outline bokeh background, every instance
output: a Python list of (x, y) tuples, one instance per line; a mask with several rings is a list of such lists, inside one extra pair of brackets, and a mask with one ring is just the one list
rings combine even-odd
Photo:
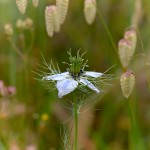
[[(19, 12), (14, 0), (0, 0), (0, 81), (4, 83), (6, 87), (11, 86), (10, 94), (3, 96), (1, 94), (0, 103), (0, 150), (59, 150), (62, 142), (61, 135), (62, 126), (66, 120), (70, 118), (71, 112), (62, 105), (57, 97), (57, 90), (50, 92), (37, 80), (37, 76), (33, 71), (42, 70), (41, 66), (43, 62), (42, 54), (47, 62), (53, 60), (54, 64), (58, 64), (62, 72), (65, 71), (66, 65), (61, 62), (68, 62), (68, 56), (67, 52), (71, 49), (73, 54), (76, 54), (77, 50), (81, 49), (81, 53), (86, 51), (85, 59), (88, 59), (89, 70), (94, 70), (99, 72), (103, 72), (114, 65), (116, 65), (108, 72), (114, 75), (115, 79), (112, 82), (106, 93), (102, 94), (94, 103), (88, 106), (88, 110), (81, 114), (79, 125), (79, 144), (82, 150), (150, 150), (150, 54), (149, 50), (150, 44), (150, 12), (150, 0), (141, 0), (141, 4), (138, 11), (135, 11), (135, 7), (139, 4), (140, 0), (97, 0), (97, 8), (98, 10), (95, 22), (91, 25), (87, 24), (84, 17), (83, 10), (84, 0), (70, 1), (68, 13), (65, 22), (62, 26), (60, 32), (49, 38), (46, 32), (44, 11), (46, 6), (51, 4), (55, 4), (55, 0), (41, 0), (37, 8), (33, 7), (32, 2), (28, 1), (27, 9), (24, 15)], [(136, 23), (138, 39), (136, 51), (130, 66), (136, 77), (136, 83), (132, 94), (129, 99), (124, 98), (121, 91), (119, 79), (122, 73), (122, 69), (118, 58), (117, 45), (118, 41), (123, 37), (125, 30), (133, 26), (133, 23)], [(29, 17), (33, 22), (33, 28), (21, 31), (16, 28), (16, 23), (19, 18), (23, 20)], [(11, 23), (14, 31), (11, 40), (5, 35), (4, 26), (8, 23)], [(16, 45), (24, 54), (29, 50), (27, 55), (20, 55), (14, 50)], [(136, 22), (132, 22), (134, 17), (138, 18)]]

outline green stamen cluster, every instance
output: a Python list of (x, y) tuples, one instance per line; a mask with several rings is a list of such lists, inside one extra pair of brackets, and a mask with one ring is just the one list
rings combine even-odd
[(77, 54), (78, 55), (73, 57), (71, 54), (71, 52), (68, 52), (69, 56), (70, 54), (69, 60), (70, 62), (69, 67), (70, 65), (69, 71), (70, 73), (74, 78), (79, 77), (83, 70), (81, 69), (85, 68), (82, 66), (84, 66), (83, 61), (84, 63), (84, 59), (82, 59), (82, 54), (80, 57), (79, 52), (78, 50)]

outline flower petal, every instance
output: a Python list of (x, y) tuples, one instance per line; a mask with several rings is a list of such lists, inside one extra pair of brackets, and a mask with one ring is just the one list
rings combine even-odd
[(90, 71), (86, 71), (84, 74), (84, 75), (97, 78), (98, 77), (102, 76), (104, 74), (102, 73)]
[(97, 88), (89, 81), (85, 79), (81, 78), (80, 81), (82, 83), (87, 86), (91, 89), (97, 92), (98, 94), (100, 92), (98, 88)]
[(58, 90), (58, 97), (61, 98), (65, 95), (66, 95), (73, 91), (77, 88), (78, 84), (78, 82), (71, 78), (70, 79), (66, 79), (58, 81), (57, 80), (57, 85), (56, 86)]
[(57, 74), (43, 77), (42, 80), (57, 80), (55, 81), (66, 79), (64, 78), (70, 77), (69, 72), (65, 72), (63, 73)]

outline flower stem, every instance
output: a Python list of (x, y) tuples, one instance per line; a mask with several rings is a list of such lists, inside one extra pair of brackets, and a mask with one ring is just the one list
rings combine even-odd
[(77, 102), (76, 95), (74, 91), (73, 95), (74, 105), (74, 150), (77, 150), (78, 138), (78, 115)]

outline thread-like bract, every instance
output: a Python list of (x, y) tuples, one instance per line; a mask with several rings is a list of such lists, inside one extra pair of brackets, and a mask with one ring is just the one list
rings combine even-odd
[(16, 0), (16, 3), (20, 12), (23, 14), (25, 13), (27, 5), (27, 0)]
[(86, 22), (90, 25), (94, 22), (96, 15), (96, 0), (85, 0), (84, 3), (84, 14)]
[(33, 6), (36, 7), (38, 6), (39, 2), (39, 0), (32, 0)]
[(69, 4), (69, 0), (56, 0), (56, 5), (58, 9), (59, 18), (60, 20), (60, 24), (63, 24), (66, 18), (67, 13)]
[(124, 95), (124, 97), (128, 98), (131, 94), (133, 90), (135, 83), (135, 78), (134, 74), (130, 71), (128, 71), (126, 72), (121, 75), (120, 82), (121, 87), (123, 95)]
[(47, 6), (45, 10), (45, 14), (46, 24), (46, 29), (49, 36), (52, 37), (53, 35), (54, 30), (55, 32), (59, 32), (60, 28), (60, 24), (59, 19), (57, 8), (57, 7), (53, 5), (51, 6)]

